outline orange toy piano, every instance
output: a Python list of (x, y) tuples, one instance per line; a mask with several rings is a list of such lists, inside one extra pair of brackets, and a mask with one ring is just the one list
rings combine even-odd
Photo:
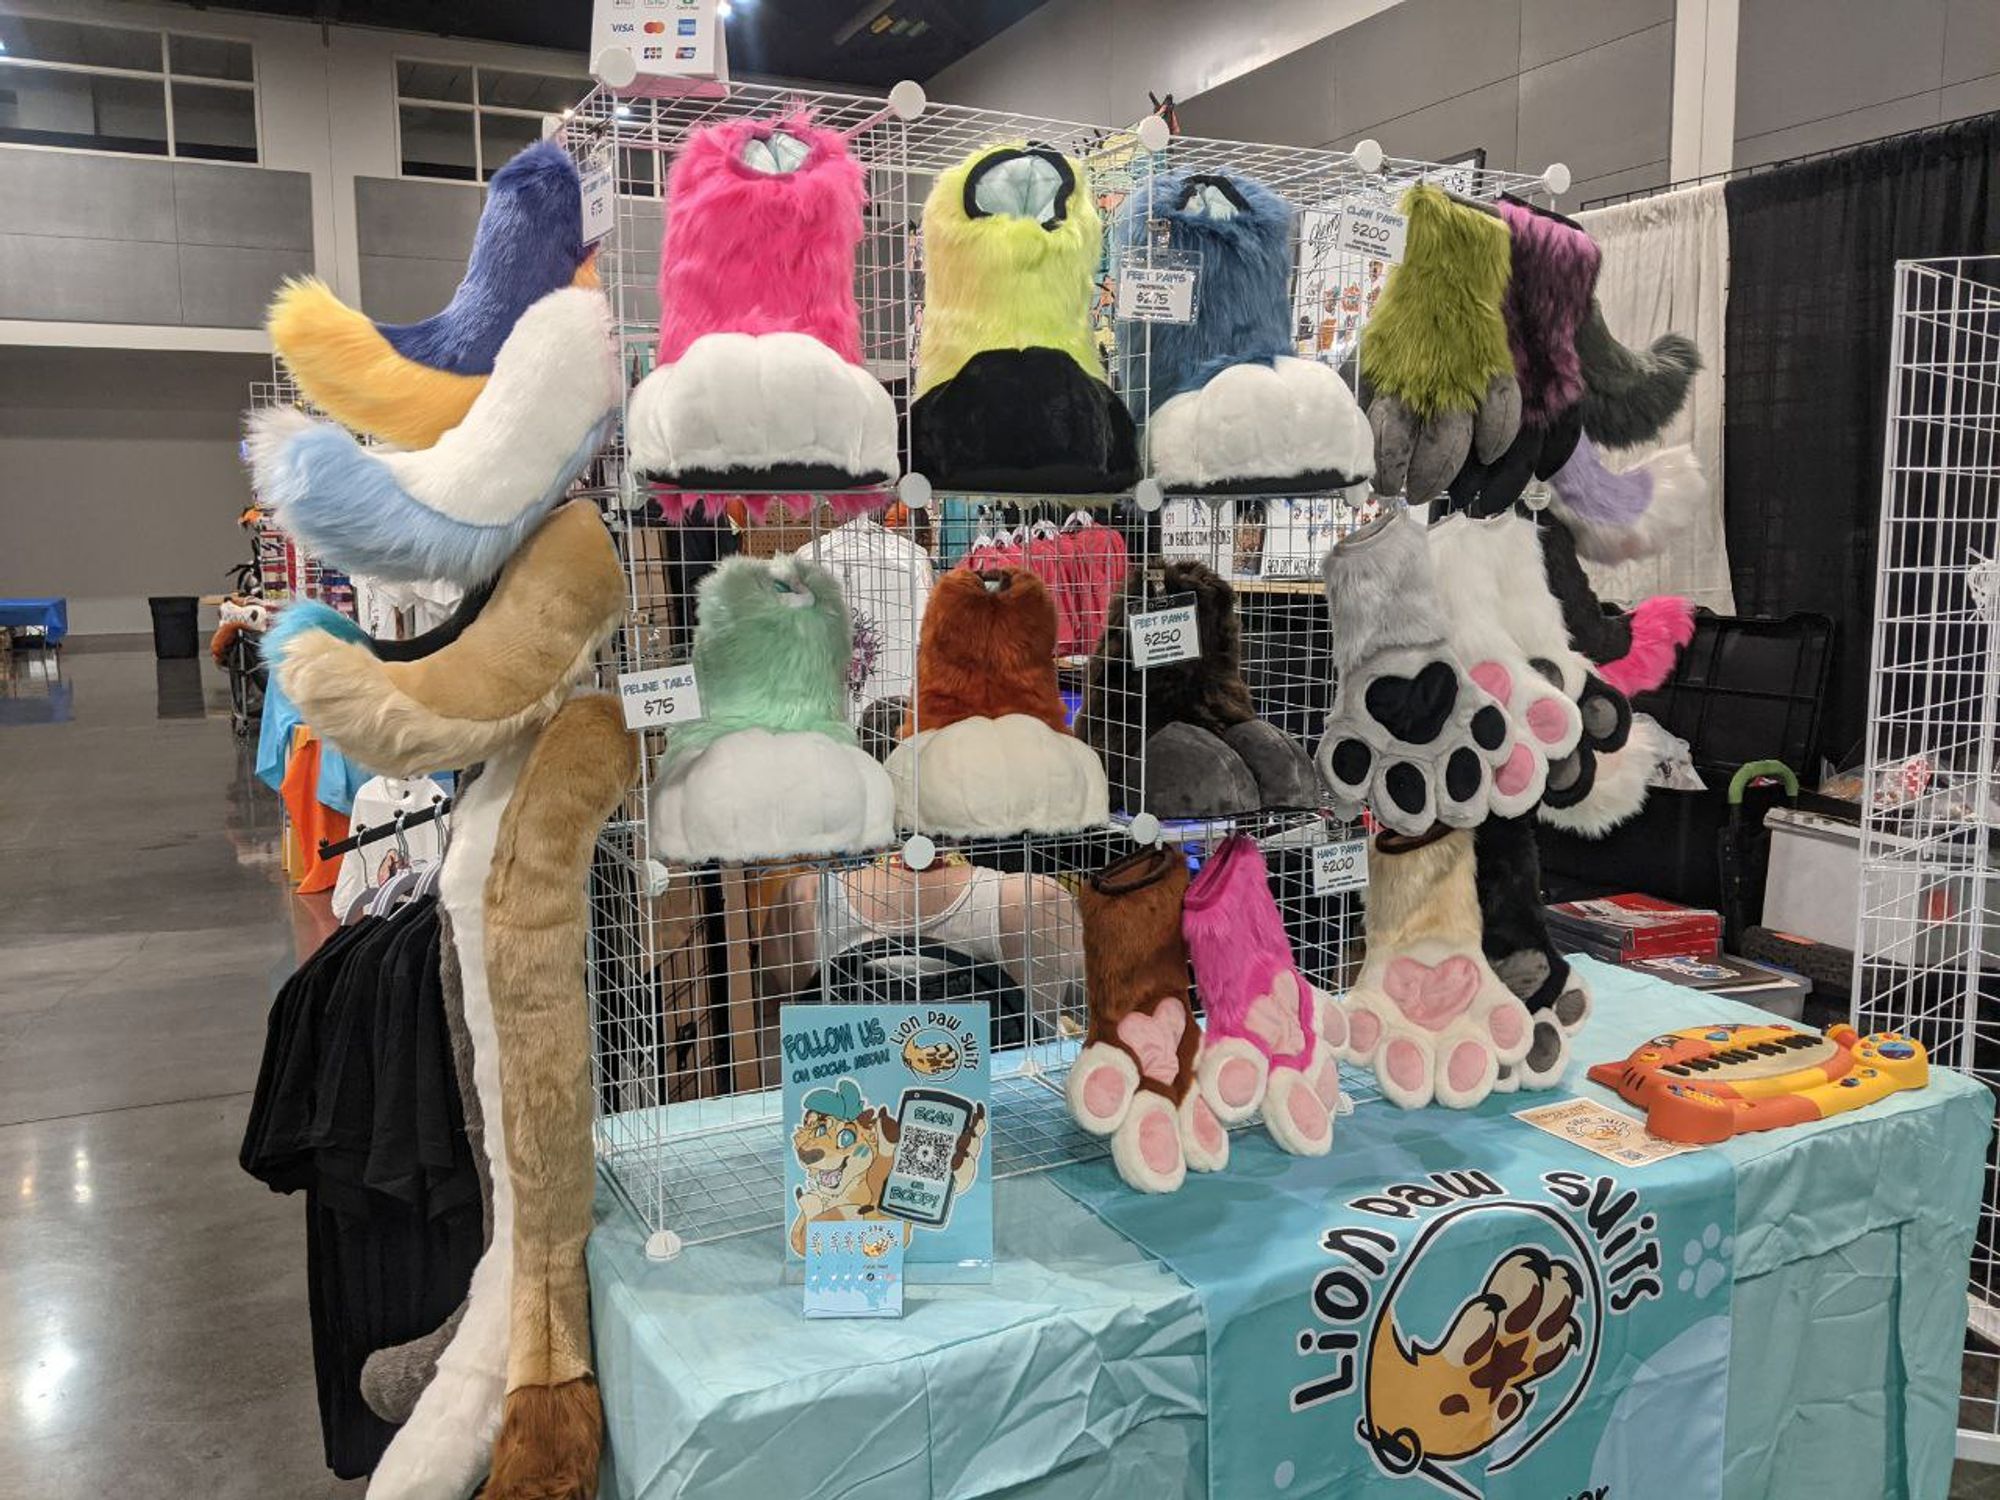
[(1592, 1066), (1587, 1075), (1647, 1111), (1647, 1131), (1663, 1139), (1696, 1144), (1716, 1143), (1735, 1135), (1818, 1120), (1857, 1109), (1899, 1091), (1924, 1087), (1928, 1081), (1928, 1060), (1922, 1045), (1897, 1032), (1885, 1032), (1862, 1038), (1850, 1025), (1835, 1025), (1822, 1037), (1783, 1024), (1727, 1024), (1689, 1028), (1654, 1037), (1621, 1061)]

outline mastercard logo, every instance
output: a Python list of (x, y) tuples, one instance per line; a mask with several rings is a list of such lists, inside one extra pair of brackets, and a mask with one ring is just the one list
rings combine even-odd
[(657, 21), (644, 22), (643, 30), (648, 34), (660, 34), (666, 30), (664, 22)]

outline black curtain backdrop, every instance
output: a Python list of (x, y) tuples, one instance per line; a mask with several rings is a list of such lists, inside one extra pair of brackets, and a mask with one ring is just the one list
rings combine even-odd
[(1820, 754), (1844, 761), (1865, 730), (1896, 260), (2000, 252), (2000, 113), (1732, 180), (1726, 186), (1730, 256), (1726, 325), (1725, 524), (1738, 613), (1776, 615), (1811, 609), (1836, 620), (1833, 672), (1820, 730)]

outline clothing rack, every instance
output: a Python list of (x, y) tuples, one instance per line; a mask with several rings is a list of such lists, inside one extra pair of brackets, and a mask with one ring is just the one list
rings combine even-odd
[(318, 855), (322, 860), (332, 858), (408, 829), (434, 821), (451, 810), (453, 799), (446, 797), (413, 814), (399, 814), (390, 823), (371, 826), (364, 825), (349, 837), (338, 841), (319, 840)]
[(1828, 158), (1944, 129), (1959, 122), (1947, 120), (1836, 147), (1830, 147), (1769, 161), (1682, 178), (1658, 186), (1633, 189), (1588, 200), (1581, 205), (1579, 212), (1625, 203), (1711, 183), (1747, 177)]

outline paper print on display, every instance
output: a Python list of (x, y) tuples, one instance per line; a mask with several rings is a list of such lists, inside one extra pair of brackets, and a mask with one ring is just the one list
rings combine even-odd
[(910, 1005), (790, 1004), (781, 1007), (788, 1270), (803, 1266), (813, 1233), (824, 1227), (876, 1226), (898, 1238), (907, 1282), (990, 1280), (992, 1252), (992, 1211), (988, 1142), (990, 1085), (989, 1005), (983, 1003)]
[(900, 1231), (889, 1224), (814, 1224), (809, 1230), (805, 1260), (805, 1316), (809, 1318), (854, 1317), (900, 1317), (903, 1311), (903, 1243)]
[(1648, 1134), (1643, 1122), (1589, 1099), (1570, 1098), (1516, 1112), (1514, 1118), (1623, 1166), (1636, 1167), (1700, 1147), (1665, 1140)]
[(1383, 259), (1358, 260), (1339, 249), (1343, 214), (1338, 210), (1312, 209), (1300, 213), (1299, 261), (1294, 294), (1294, 339), (1298, 356), (1341, 366), (1356, 355), (1363, 325), (1372, 312), (1385, 283), (1390, 263)]
[(1163, 561), (1194, 560), (1211, 563), (1232, 553), (1235, 527), (1235, 502), (1231, 500), (1211, 500), (1193, 496), (1168, 496), (1161, 507), (1159, 552)]

